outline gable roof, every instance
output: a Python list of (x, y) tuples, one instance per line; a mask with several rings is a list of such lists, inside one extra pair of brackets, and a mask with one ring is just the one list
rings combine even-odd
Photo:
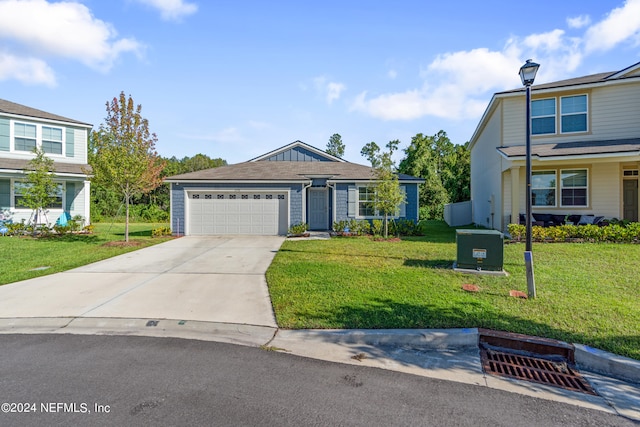
[(9, 101), (0, 98), (0, 114), (4, 113), (7, 114), (55, 121), (64, 122), (77, 125), (80, 125), (84, 127), (92, 127), (92, 125), (90, 124), (47, 112), (33, 108)]
[[(296, 182), (305, 183), (314, 178), (325, 178), (332, 181), (370, 181), (374, 179), (373, 168), (339, 159), (300, 141), (295, 142), (243, 163), (234, 164), (177, 175), (165, 178), (166, 182), (259, 182)], [(278, 155), (296, 148), (301, 148), (327, 159), (323, 161), (311, 156), (302, 161), (295, 161), (281, 159)], [(399, 181), (422, 183), (423, 179), (404, 174), (398, 174)]]
[[(531, 146), (531, 152), (532, 156), (544, 160), (572, 157), (587, 157), (593, 155), (600, 157), (604, 155), (633, 156), (640, 156), (640, 138), (635, 138), (631, 139), (570, 142), (558, 143), (536, 144)], [(523, 145), (516, 146), (498, 147), (497, 149), (500, 154), (511, 160), (525, 159), (526, 153), (526, 147)]]
[[(297, 140), (292, 143), (252, 159), (248, 162), (265, 161), (286, 161), (288, 160), (285, 155), (288, 152), (299, 152), (301, 157), (304, 156), (304, 158), (299, 160), (290, 159), (293, 161), (319, 161), (346, 162), (344, 160), (312, 146), (301, 141)], [(311, 155), (308, 155), (304, 152), (307, 152)]]

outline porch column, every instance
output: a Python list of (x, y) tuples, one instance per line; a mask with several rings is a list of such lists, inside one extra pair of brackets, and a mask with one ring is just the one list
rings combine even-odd
[(521, 167), (515, 166), (510, 169), (511, 171), (511, 223), (519, 224), (520, 204), (520, 171)]
[(90, 202), (91, 198), (90, 189), (90, 181), (85, 179), (84, 184), (84, 211), (85, 225), (89, 225), (91, 223), (90, 216)]

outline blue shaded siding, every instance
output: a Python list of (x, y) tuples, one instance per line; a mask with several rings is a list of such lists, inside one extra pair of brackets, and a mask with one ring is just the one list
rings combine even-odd
[(171, 183), (171, 198), (172, 196), (171, 211), (172, 216), (171, 223), (171, 229), (174, 234), (184, 234), (185, 228), (185, 189), (191, 189), (204, 190), (208, 189), (231, 190), (241, 190), (245, 189), (250, 190), (254, 189), (259, 190), (271, 189), (276, 190), (289, 190), (289, 226), (303, 222), (303, 204), (302, 191), (303, 185), (299, 184), (229, 184), (179, 183), (181, 184)]
[(262, 161), (292, 161), (301, 162), (324, 161), (333, 161), (319, 154), (310, 151), (304, 148), (300, 147), (294, 147), (294, 148), (281, 152), (275, 155), (265, 159)]
[[(335, 208), (336, 212), (336, 221), (347, 220), (354, 218), (348, 215), (348, 191), (349, 187), (355, 185), (341, 184), (336, 185), (336, 204)], [(418, 184), (401, 184), (405, 187), (407, 203), (405, 209), (405, 216), (402, 218), (418, 221), (419, 216), (418, 215)]]
[(10, 151), (10, 123), (9, 119), (5, 118), (0, 118), (0, 151)]
[(75, 183), (67, 181), (66, 184), (65, 208), (65, 211), (70, 212), (74, 209), (74, 202), (77, 195), (75, 187)]

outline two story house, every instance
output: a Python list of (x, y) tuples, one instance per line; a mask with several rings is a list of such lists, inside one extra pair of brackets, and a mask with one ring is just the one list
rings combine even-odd
[[(532, 214), (550, 214), (557, 218), (572, 215), (588, 218), (597, 216), (638, 221), (638, 184), (640, 164), (640, 62), (620, 71), (602, 73), (532, 86), (531, 108)], [(474, 223), (494, 229), (506, 230), (508, 223), (519, 223), (526, 209), (525, 169), (526, 155), (526, 99), (525, 88), (494, 94), (470, 141), (471, 159), (471, 192)]]
[(72, 217), (80, 214), (88, 224), (90, 216), (90, 185), (86, 172), (89, 168), (87, 161), (87, 151), (88, 137), (92, 125), (8, 101), (0, 99), (0, 214), (3, 220), (9, 219), (14, 222), (29, 221), (33, 212), (23, 204), (23, 192), (29, 161), (35, 157), (33, 150), (37, 147), (42, 149), (48, 157), (54, 161), (54, 177), (57, 187), (54, 203), (47, 210), (47, 218), (50, 225), (56, 222), (63, 213)]

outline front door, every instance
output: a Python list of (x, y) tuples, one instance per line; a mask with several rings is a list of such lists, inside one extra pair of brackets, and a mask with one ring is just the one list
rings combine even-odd
[(309, 191), (309, 229), (314, 230), (326, 230), (329, 228), (328, 190), (325, 188), (311, 188)]
[(623, 180), (623, 207), (624, 219), (629, 221), (638, 222), (638, 180)]

